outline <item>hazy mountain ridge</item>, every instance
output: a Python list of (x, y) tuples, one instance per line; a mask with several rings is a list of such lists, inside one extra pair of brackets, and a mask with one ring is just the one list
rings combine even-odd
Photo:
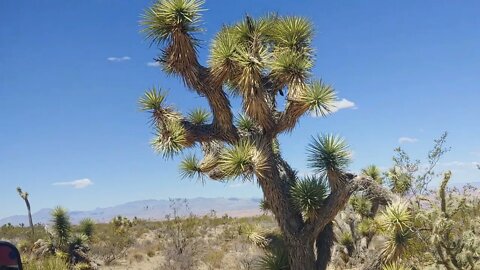
[[(166, 215), (172, 212), (169, 200), (141, 200), (129, 202), (111, 207), (97, 208), (93, 210), (81, 211), (69, 211), (71, 220), (74, 224), (78, 223), (81, 219), (89, 217), (98, 222), (108, 222), (114, 217), (120, 215), (130, 218), (138, 217), (142, 219), (159, 220), (164, 219)], [(260, 199), (256, 198), (204, 198), (200, 197), (187, 200), (191, 212), (197, 215), (203, 215), (211, 212), (214, 209), (217, 215), (222, 215), (227, 214), (231, 216), (247, 216), (256, 215), (260, 213), (259, 205)], [(44, 208), (32, 214), (32, 217), (35, 224), (40, 223), (45, 224), (50, 222), (50, 213), (52, 209)], [(28, 224), (28, 219), (27, 215), (15, 215), (0, 219), (0, 226), (9, 223), (16, 225), (21, 223)], [(180, 209), (184, 212), (184, 209)]]

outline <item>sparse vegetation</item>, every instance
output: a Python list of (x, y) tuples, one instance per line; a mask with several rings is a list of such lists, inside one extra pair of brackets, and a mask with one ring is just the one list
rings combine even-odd
[[(306, 150), (302, 172), (292, 168), (282, 152), (283, 136), (296, 128), (304, 115), (327, 116), (338, 110), (339, 102), (353, 102), (338, 99), (332, 86), (325, 81), (314, 77), (315, 50), (312, 45), (314, 29), (310, 20), (302, 17), (271, 14), (256, 18), (247, 15), (238, 22), (223, 25), (212, 38), (206, 63), (202, 65), (199, 55), (203, 0), (156, 0), (144, 12), (141, 22), (142, 32), (160, 54), (150, 66), (160, 66), (166, 74), (178, 76), (188, 89), (205, 99), (208, 108), (196, 108), (186, 113), (167, 103), (167, 92), (159, 87), (149, 88), (139, 100), (140, 109), (148, 114), (155, 135), (150, 146), (165, 158), (184, 156), (179, 163), (181, 177), (198, 179), (203, 185), (208, 180), (223, 182), (240, 181), (256, 183), (262, 191), (260, 203), (261, 215), (248, 217), (232, 217), (223, 212), (217, 216), (215, 209), (203, 216), (194, 215), (187, 199), (170, 199), (170, 212), (161, 220), (146, 220), (136, 217), (119, 215), (112, 218), (109, 211), (95, 211), (99, 215), (76, 222), (65, 208), (58, 206), (51, 211), (48, 224), (33, 224), (29, 194), (19, 187), (16, 191), (27, 207), (29, 225), (6, 223), (0, 227), (0, 240), (7, 240), (18, 245), (26, 270), (118, 270), (123, 269), (208, 270), (231, 269), (258, 270), (435, 270), (480, 270), (480, 189), (466, 184), (461, 188), (451, 184), (452, 176), (458, 174), (439, 161), (451, 150), (446, 146), (447, 132), (441, 134), (423, 160), (414, 159), (401, 147), (395, 147), (391, 165), (386, 167), (369, 164), (357, 173), (348, 172), (353, 153), (343, 136), (324, 133), (312, 136)], [(54, 186), (83, 188), (94, 183), (89, 179), (80, 179), (70, 182), (54, 182)], [(145, 217), (157, 210), (149, 204), (139, 216)], [(468, 166), (477, 173), (480, 165), (477, 161), (469, 161)], [(130, 56), (107, 58), (111, 62), (130, 60)], [(94, 219), (104, 214), (110, 219), (97, 224)], [(417, 142), (418, 138), (402, 137), (399, 141)], [(238, 116), (230, 104), (240, 104)]]

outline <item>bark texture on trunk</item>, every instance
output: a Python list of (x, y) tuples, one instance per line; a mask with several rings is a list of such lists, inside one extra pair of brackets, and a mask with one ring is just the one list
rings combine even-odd
[(334, 243), (335, 236), (333, 229), (333, 222), (329, 222), (325, 227), (321, 233), (317, 236), (315, 245), (316, 247), (316, 270), (326, 270), (329, 263), (331, 259), (332, 254), (331, 250)]
[(287, 243), (287, 247), (289, 255), (289, 262), (290, 270), (316, 270), (316, 263), (314, 251), (313, 246), (313, 241), (306, 241), (298, 240), (292, 243)]
[(25, 200), (28, 212), (29, 224), (30, 227), (32, 232), (32, 237), (34, 237), (34, 227), (31, 213), (31, 209), (30, 204), (28, 200), (29, 199)]

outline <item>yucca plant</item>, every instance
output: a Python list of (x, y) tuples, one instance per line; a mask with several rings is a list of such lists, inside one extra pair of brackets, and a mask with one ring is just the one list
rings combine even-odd
[(409, 191), (412, 186), (412, 180), (413, 182), (412, 176), (408, 173), (404, 171), (403, 171), (398, 167), (392, 167), (386, 174), (386, 176), (389, 181), (388, 183), (390, 187), (392, 192), (402, 195), (404, 195)]
[(53, 233), (53, 247), (57, 256), (59, 256), (72, 265), (76, 265), (78, 263), (93, 263), (86, 253), (88, 249), (86, 245), (93, 232), (93, 221), (88, 219), (83, 220), (80, 228), (82, 233), (73, 233), (72, 225), (67, 211), (64, 207), (57, 206), (51, 211), (52, 220), (51, 218)]
[[(258, 18), (247, 16), (239, 22), (224, 26), (214, 37), (210, 47), (210, 54), (206, 65), (201, 64), (198, 59), (199, 33), (203, 31), (201, 27), (202, 0), (157, 0), (143, 15), (142, 26), (146, 37), (161, 50), (157, 60), (165, 72), (180, 77), (187, 87), (206, 99), (210, 108), (209, 112), (196, 110), (185, 116), (165, 102), (166, 92), (153, 87), (140, 100), (141, 108), (150, 113), (156, 134), (152, 146), (166, 157), (171, 157), (191, 147), (200, 146), (204, 157), (188, 156), (181, 164), (181, 174), (186, 177), (207, 177), (216, 180), (244, 179), (257, 182), (264, 192), (265, 204), (275, 217), (286, 242), (286, 256), (289, 268), (295, 270), (325, 269), (330, 257), (330, 248), (332, 244), (332, 221), (336, 215), (346, 204), (351, 193), (358, 188), (365, 189), (378, 183), (368, 177), (354, 175), (346, 172), (350, 157), (350, 152), (346, 143), (342, 138), (332, 135), (320, 135), (313, 138), (308, 150), (308, 163), (317, 175), (308, 179), (298, 179), (296, 173), (282, 157), (278, 140), (280, 135), (293, 130), (302, 116), (308, 113), (325, 116), (334, 110), (336, 96), (333, 87), (324, 81), (312, 78), (312, 70), (314, 63), (312, 41), (314, 30), (310, 21), (302, 17), (269, 15)], [(227, 91), (241, 99), (242, 105), (240, 116), (236, 120), (232, 111)], [(284, 100), (284, 106), (276, 106)]]
[(359, 195), (355, 195), (350, 198), (350, 204), (355, 212), (359, 214), (363, 217), (369, 217), (371, 213), (372, 203), (369, 199), (363, 196)]
[(387, 237), (381, 252), (382, 258), (385, 262), (392, 262), (407, 252), (410, 246), (413, 235), (413, 216), (408, 206), (408, 202), (399, 200), (388, 205), (379, 218), (379, 225), (383, 234)]
[(60, 250), (67, 250), (68, 243), (70, 239), (71, 235), (72, 227), (69, 216), (65, 208), (58, 206), (51, 211), (53, 230), (55, 234), (55, 238), (56, 242), (55, 246)]
[(362, 174), (366, 176), (370, 177), (378, 183), (381, 184), (383, 184), (383, 176), (381, 171), (380, 168), (375, 165), (370, 165), (363, 169), (362, 170)]
[(94, 233), (95, 229), (95, 223), (93, 219), (89, 218), (85, 218), (80, 221), (79, 228), (80, 233), (86, 236), (90, 240), (92, 237)]

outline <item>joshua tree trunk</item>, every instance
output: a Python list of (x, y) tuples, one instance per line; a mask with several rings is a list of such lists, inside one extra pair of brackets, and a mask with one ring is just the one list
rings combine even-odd
[(34, 237), (34, 227), (31, 212), (30, 201), (29, 203), (28, 196), (29, 196), (28, 192), (23, 192), (21, 188), (19, 187), (17, 187), (17, 191), (19, 195), (25, 202), (27, 209), (28, 213), (29, 225), (31, 229), (32, 237)]
[(334, 243), (335, 237), (333, 229), (333, 222), (329, 222), (324, 229), (317, 237), (315, 245), (316, 245), (316, 255), (317, 253), (316, 262), (316, 270), (325, 270), (327, 267), (332, 255), (331, 249)]
[(295, 240), (297, 241), (291, 243), (287, 243), (287, 248), (289, 252), (289, 264), (291, 270), (301, 270), (299, 269), (308, 270), (316, 270), (316, 261), (314, 252), (313, 247), (314, 244), (312, 240), (305, 242), (300, 239)]
[(30, 204), (28, 199), (25, 200), (25, 201), (27, 208), (28, 212), (29, 224), (30, 227), (32, 232), (32, 236), (34, 236), (34, 226), (32, 218), (31, 209)]

